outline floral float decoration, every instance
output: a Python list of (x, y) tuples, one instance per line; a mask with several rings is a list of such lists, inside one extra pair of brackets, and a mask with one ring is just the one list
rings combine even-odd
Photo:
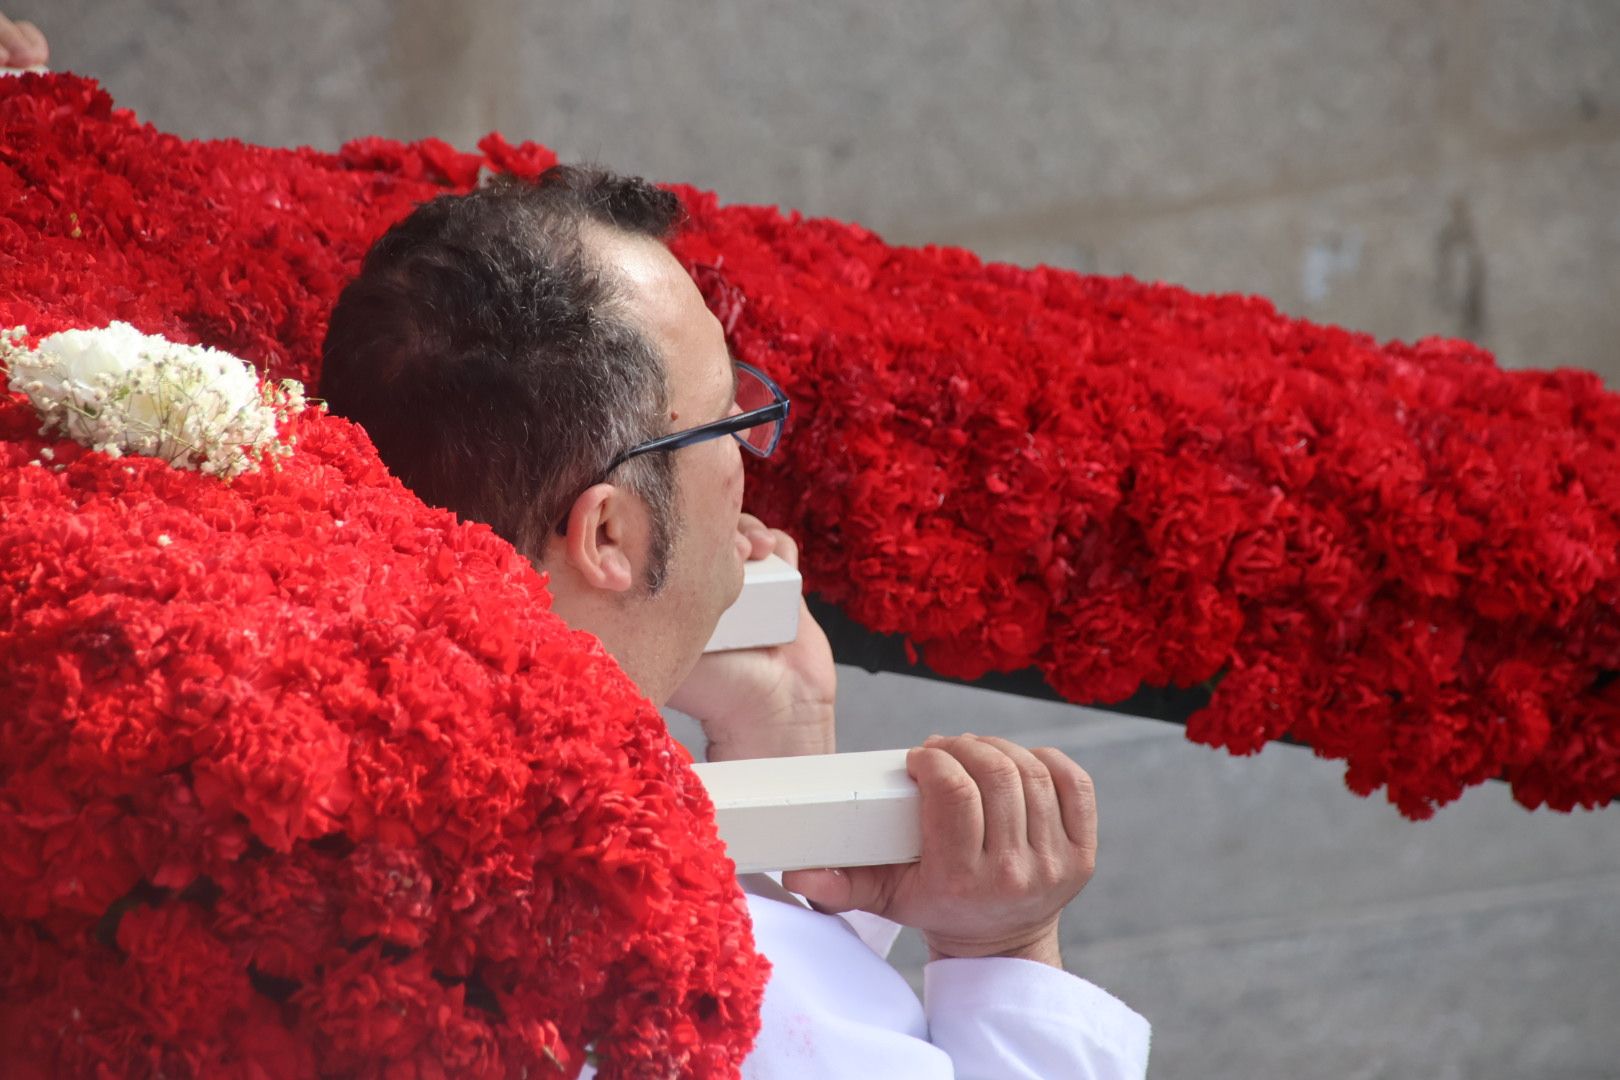
[(114, 324), (31, 339), (22, 327), (0, 335), (10, 394), (0, 402), (0, 1075), (10, 1076), (575, 1076), (590, 1057), (602, 1076), (733, 1076), (755, 1033), (766, 966), (753, 951), (747, 913), (702, 788), (656, 713), (597, 643), (552, 616), (543, 580), (504, 540), (421, 504), (386, 473), (359, 429), (305, 406), (298, 383), (266, 384), (244, 360)]
[(1245, 755), (1285, 737), (1347, 764), (1346, 784), (1363, 796), (1381, 788), (1404, 815), (1423, 819), (1473, 785), (1502, 777), (1525, 807), (1605, 807), (1620, 792), (1620, 400), (1590, 370), (1503, 370), (1477, 345), (1442, 339), (1380, 345), (1367, 335), (1288, 318), (1260, 297), (1202, 295), (1128, 279), (986, 263), (957, 248), (894, 248), (857, 226), (719, 204), (712, 194), (685, 191), (692, 223), (676, 244), (726, 327), (736, 356), (772, 373), (795, 400), (795, 426), (778, 457), (757, 464), (748, 484), (753, 511), (804, 536), (805, 583), (868, 630), (897, 635), (935, 671), (963, 679), (1034, 668), (1068, 701), (1119, 703), (1143, 687), (1214, 687), (1208, 704), (1187, 721), (1189, 738)]
[[(280, 386), (265, 386), (251, 366), (229, 354), (200, 346), (187, 346), (144, 335), (126, 323), (118, 322), (97, 330), (67, 330), (48, 336), (32, 351), (18, 344), (27, 337), (25, 327), (0, 333), (0, 369), (9, 373), (8, 389), (23, 392), (43, 420), (41, 434), (58, 433), (114, 459), (129, 453), (161, 459), (178, 468), (193, 468), (205, 474), (232, 477), (259, 467), (255, 455), (288, 456), (293, 448), (278, 440), (278, 428), (304, 407), (303, 387), (295, 380), (283, 380)], [(47, 461), (54, 456), (47, 447), (41, 450)]]

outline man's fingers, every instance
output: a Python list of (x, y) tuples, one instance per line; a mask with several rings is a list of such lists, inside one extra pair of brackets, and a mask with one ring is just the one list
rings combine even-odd
[(18, 25), (23, 28), (33, 41), (35, 48), (35, 63), (42, 64), (48, 60), (48, 43), (44, 34), (34, 23), (24, 21)]
[(49, 53), (44, 34), (31, 23), (25, 21), (13, 22), (0, 15), (0, 66), (25, 67), (44, 63)]
[[(12, 55), (15, 50), (19, 50), (22, 44), (22, 39), (16, 26), (3, 15), (0, 15), (0, 65), (7, 66), (12, 66)], [(19, 60), (18, 66), (22, 65)]]
[(931, 739), (929, 745), (911, 750), (907, 759), (908, 774), (918, 783), (920, 808), (921, 860), (948, 873), (969, 871), (976, 863), (984, 845), (984, 819), (979, 786), (960, 761), (944, 748), (954, 740), (943, 740), (936, 745)]
[(806, 898), (816, 909), (825, 913), (836, 913), (856, 909), (869, 910), (881, 906), (884, 900), (883, 875), (899, 868), (889, 867), (859, 867), (838, 869), (811, 869), (788, 871), (782, 875), (783, 887)]
[(1065, 754), (1053, 748), (1043, 747), (1030, 751), (1045, 764), (1051, 776), (1060, 806), (1064, 828), (1070, 842), (1094, 860), (1097, 848), (1097, 804), (1094, 786), (1089, 774)]
[(43, 64), (48, 60), (48, 44), (44, 34), (35, 24), (27, 21), (21, 21), (16, 24), (19, 30), (25, 34), (32, 48), (29, 62), (36, 65)]
[(738, 532), (747, 539), (749, 545), (748, 560), (755, 561), (765, 558), (776, 548), (775, 531), (766, 527), (760, 519), (753, 515), (744, 513), (739, 516)]
[(774, 553), (797, 569), (799, 561), (799, 549), (797, 543), (784, 531), (766, 526), (761, 519), (751, 514), (743, 513), (739, 515), (738, 531), (750, 544), (749, 560), (753, 561), (762, 559)]
[(1023, 849), (1028, 843), (1027, 815), (1019, 767), (1010, 757), (988, 742), (971, 735), (963, 735), (951, 744), (950, 751), (968, 772), (979, 789), (984, 820), (984, 850), (993, 852)]
[(777, 529), (771, 529), (775, 544), (775, 553), (796, 569), (799, 564), (799, 547), (795, 540), (784, 531)]
[(1027, 840), (1031, 847), (1048, 852), (1061, 851), (1068, 842), (1059, 802), (1050, 770), (1042, 760), (1029, 750), (1007, 739), (990, 736), (978, 736), (979, 740), (1002, 752), (1015, 764), (1020, 774), (1025, 810)]

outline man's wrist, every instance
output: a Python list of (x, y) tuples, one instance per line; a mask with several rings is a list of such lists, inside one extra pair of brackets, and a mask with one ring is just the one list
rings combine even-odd
[(1058, 927), (1054, 924), (1050, 929), (1027, 941), (1014, 943), (979, 946), (955, 942), (932, 935), (925, 935), (930, 954), (930, 960), (959, 959), (1007, 958), (1028, 960), (1063, 969)]
[(707, 740), (706, 757), (708, 761), (740, 760), (768, 757), (784, 757), (834, 753), (836, 749), (835, 728), (832, 704), (802, 705), (772, 717), (750, 720), (719, 721), (697, 718)]

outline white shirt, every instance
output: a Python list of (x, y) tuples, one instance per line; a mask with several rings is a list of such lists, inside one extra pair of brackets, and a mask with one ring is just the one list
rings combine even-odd
[(843, 919), (752, 893), (747, 896), (757, 949), (774, 964), (763, 1001), (761, 1033), (741, 1072), (749, 1080), (880, 1077), (886, 1080), (1009, 1080), (1122, 1080), (1145, 1077), (1150, 1033), (1147, 1021), (1104, 990), (1065, 971), (1032, 961), (1001, 958), (940, 960), (925, 966), (923, 1002), (883, 956), (895, 933), (869, 945), (879, 920), (867, 915), (859, 933)]
[(1134, 1080), (1145, 1077), (1151, 1030), (1146, 1020), (1101, 988), (1064, 971), (1037, 962), (1002, 958), (941, 960), (925, 966), (923, 1002), (884, 957), (899, 929), (895, 924), (864, 913), (851, 913), (850, 921), (756, 893), (773, 891), (750, 875), (744, 879), (757, 949), (774, 965), (763, 997), (761, 1033), (741, 1072), (747, 1080), (805, 1080), (880, 1077), (884, 1080)]

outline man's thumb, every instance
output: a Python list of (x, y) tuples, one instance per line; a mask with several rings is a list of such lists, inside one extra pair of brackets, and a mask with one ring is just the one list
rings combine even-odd
[(783, 874), (782, 883), (789, 891), (800, 894), (817, 909), (825, 913), (836, 913), (870, 906), (878, 899), (875, 878), (868, 867), (848, 869), (812, 869), (788, 871)]

